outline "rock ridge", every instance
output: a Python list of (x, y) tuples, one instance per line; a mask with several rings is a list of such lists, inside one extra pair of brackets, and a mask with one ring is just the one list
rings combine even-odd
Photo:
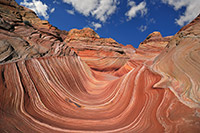
[(0, 107), (0, 132), (28, 132), (53, 132), (57, 133), (98, 132), (134, 132), (176, 132), (187, 133), (200, 132), (199, 85), (199, 63), (199, 47), (200, 23), (198, 18), (172, 37), (164, 37), (158, 32), (153, 32), (141, 43), (139, 48), (137, 49), (130, 45), (124, 46), (109, 38), (102, 38), (90, 28), (85, 28), (81, 30), (75, 29), (69, 31), (61, 31), (47, 22), (39, 19), (34, 12), (24, 7), (17, 5), (14, 0), (1, 0), (0, 3)]

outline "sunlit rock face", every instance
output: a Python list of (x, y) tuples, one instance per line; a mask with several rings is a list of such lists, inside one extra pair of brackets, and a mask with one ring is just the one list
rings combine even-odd
[(10, 0), (1, 0), (0, 3), (0, 13), (1, 11), (0, 18), (0, 63), (4, 63), (8, 62), (17, 61), (21, 59), (28, 59), (34, 57), (41, 57), (55, 55), (66, 55), (64, 54), (71, 50), (63, 41), (65, 39), (67, 32), (59, 30), (56, 28), (50, 25), (47, 21), (43, 21), (38, 18), (34, 12), (24, 7), (17, 5), (16, 1)]
[(157, 58), (153, 66), (153, 69), (161, 75), (162, 75), (162, 79), (158, 84), (157, 82), (156, 86), (167, 88), (165, 87), (169, 87), (181, 101), (185, 104), (190, 107), (195, 107), (199, 108), (200, 106), (200, 14), (198, 17), (189, 24), (182, 28), (171, 40), (165, 49)]
[[(199, 72), (199, 48), (200, 42), (198, 41), (200, 33), (198, 18), (188, 26), (184, 28), (173, 37), (164, 37), (158, 32), (151, 33), (140, 45), (137, 50), (130, 45), (124, 46), (111, 39), (100, 38), (98, 34), (91, 29), (87, 28), (80, 30), (74, 29), (68, 32), (60, 30), (41, 20), (30, 10), (17, 5), (15, 1), (2, 0), (0, 3), (1, 18), (0, 25), (0, 101), (0, 132), (28, 132), (71, 132), (159, 132), (188, 132), (186, 133), (200, 132), (200, 111), (198, 101), (199, 89)], [(32, 14), (32, 17), (26, 18), (26, 12)], [(177, 46), (174, 46), (174, 42), (181, 43)], [(182, 51), (182, 56), (178, 54), (179, 50)], [(187, 93), (182, 93), (186, 90)]]
[[(117, 70), (123, 66), (127, 61), (130, 58), (127, 51), (127, 55), (126, 53), (127, 50), (131, 50), (131, 54), (135, 53), (134, 49), (129, 48), (125, 48), (114, 40), (110, 38), (100, 38), (99, 35), (89, 28), (85, 28), (81, 30), (75, 29), (70, 30), (64, 42), (69, 46), (80, 56), (82, 60), (88, 64), (92, 69), (99, 71), (110, 71)], [(112, 62), (114, 61), (115, 63)]]

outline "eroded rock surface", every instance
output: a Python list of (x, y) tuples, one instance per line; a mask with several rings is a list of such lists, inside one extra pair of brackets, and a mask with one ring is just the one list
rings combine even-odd
[(199, 25), (200, 23), (198, 18), (179, 32), (173, 37), (164, 37), (158, 32), (151, 33), (140, 45), (137, 50), (130, 45), (124, 46), (109, 38), (102, 38), (90, 28), (86, 28), (81, 30), (74, 29), (68, 32), (59, 30), (51, 25), (46, 21), (41, 20), (30, 10), (20, 6), (14, 0), (0, 0), (0, 7), (0, 80), (0, 132), (61, 132), (156, 132), (176, 132), (187, 133), (200, 132), (200, 127), (199, 90), (199, 39), (200, 32)]
[(28, 59), (34, 57), (39, 57), (57, 55), (62, 55), (69, 54), (70, 48), (62, 41), (66, 38), (67, 32), (59, 30), (51, 25), (46, 21), (40, 20), (33, 11), (24, 7), (20, 6), (14, 1), (3, 0), (1, 1), (0, 2), (0, 33), (0, 63), (4, 63), (13, 61), (17, 61), (21, 59)]
[[(123, 46), (118, 43), (114, 40), (110, 38), (100, 38), (99, 35), (89, 28), (85, 28), (81, 30), (76, 29), (72, 29), (68, 34), (64, 42), (66, 42), (68, 46), (72, 47), (73, 50), (80, 56), (82, 60), (88, 64), (92, 69), (100, 71), (111, 71), (116, 70), (123, 66), (130, 57), (129, 58), (128, 51), (126, 54), (127, 49), (123, 48)], [(115, 60), (116, 64), (111, 63)], [(132, 50), (133, 51), (131, 54), (135, 52)]]
[(182, 102), (188, 106), (193, 107), (200, 107), (200, 52), (200, 14), (198, 17), (189, 24), (184, 27), (175, 35), (167, 46), (161, 54), (156, 59), (154, 64), (153, 69), (159, 73), (163, 76), (162, 80), (158, 83), (157, 82), (156, 86), (165, 87), (163, 88), (169, 87)]

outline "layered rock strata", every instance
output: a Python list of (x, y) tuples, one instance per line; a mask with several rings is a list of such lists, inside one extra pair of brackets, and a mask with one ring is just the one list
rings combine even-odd
[[(73, 30), (69, 31), (67, 36), (64, 42), (69, 46), (80, 56), (82, 60), (88, 64), (92, 69), (99, 71), (110, 71), (117, 70), (124, 65), (126, 61), (130, 58), (128, 55), (128, 51), (126, 55), (126, 53), (127, 49), (124, 48), (118, 43), (114, 40), (110, 38), (100, 38), (99, 35), (89, 28), (85, 28), (81, 30), (75, 29), (71, 29)], [(111, 63), (115, 60), (116, 64)], [(131, 53), (134, 53), (133, 49)]]
[(190, 107), (200, 107), (200, 60), (199, 62), (200, 56), (200, 14), (198, 17), (189, 24), (184, 27), (175, 35), (161, 54), (157, 57), (153, 66), (154, 70), (162, 75), (162, 80), (155, 85), (155, 86), (164, 87), (164, 88), (169, 87), (181, 101), (185, 104)]
[(173, 37), (163, 37), (159, 32), (155, 32), (149, 35), (140, 45), (138, 50), (129, 45), (124, 46), (111, 39), (100, 38), (92, 29), (87, 28), (80, 30), (74, 29), (68, 32), (60, 30), (41, 20), (30, 10), (18, 5), (14, 0), (1, 0), (0, 5), (1, 18), (0, 25), (0, 74), (0, 132), (63, 132), (170, 132), (200, 132), (200, 111), (198, 101), (199, 89), (199, 60), (198, 62), (199, 54), (199, 17), (190, 24), (185, 27)]
[[(70, 53), (67, 51), (71, 51), (71, 49), (62, 41), (66, 38), (67, 32), (59, 30), (56, 28), (52, 26), (46, 21), (40, 20), (33, 11), (24, 7), (20, 6), (14, 1), (2, 0), (4, 1), (0, 1), (0, 57), (0, 63), (4, 63), (8, 62), (17, 61), (21, 59), (28, 59), (34, 57), (39, 57), (55, 55), (65, 55), (65, 53)], [(73, 55), (73, 52), (69, 54)]]

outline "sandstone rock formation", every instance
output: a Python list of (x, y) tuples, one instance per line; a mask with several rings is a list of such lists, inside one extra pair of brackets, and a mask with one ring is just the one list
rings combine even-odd
[(164, 37), (158, 32), (154, 32), (147, 37), (140, 45), (138, 50), (129, 45), (124, 46), (111, 39), (101, 38), (92, 29), (88, 28), (80, 30), (74, 29), (68, 32), (59, 30), (51, 25), (46, 21), (41, 20), (30, 10), (24, 7), (20, 6), (13, 0), (1, 0), (0, 3), (0, 103), (0, 132), (61, 132), (153, 132), (200, 132), (199, 85), (199, 52), (200, 40), (199, 17), (180, 31), (174, 37)]
[(182, 28), (172, 39), (168, 44), (164, 51), (159, 55), (155, 61), (153, 68), (154, 70), (162, 75), (162, 80), (154, 86), (164, 87), (165, 89), (166, 87), (171, 89), (178, 98), (185, 104), (190, 107), (200, 107), (200, 60), (199, 62), (200, 56), (200, 14), (198, 17), (189, 24)]
[[(99, 35), (89, 28), (85, 28), (81, 30), (73, 29), (69, 31), (67, 36), (64, 42), (69, 46), (80, 56), (82, 60), (88, 64), (90, 68), (100, 71), (111, 71), (116, 70), (123, 66), (125, 63), (130, 57), (126, 53), (127, 49), (122, 46), (114, 40), (110, 38), (100, 38)], [(116, 64), (111, 63), (114, 59), (115, 60)]]
[(68, 51), (71, 51), (67, 45), (63, 42), (67, 34), (67, 32), (61, 31), (56, 28), (52, 26), (46, 21), (40, 20), (33, 11), (24, 7), (17, 5), (16, 1), (10, 0), (11, 1), (6, 0), (2, 0), (1, 2), (0, 0), (0, 13), (1, 11), (0, 18), (0, 63), (10, 62), (14, 61), (18, 61), (20, 59), (28, 59), (34, 57), (39, 57), (55, 55), (64, 55), (69, 53)]

